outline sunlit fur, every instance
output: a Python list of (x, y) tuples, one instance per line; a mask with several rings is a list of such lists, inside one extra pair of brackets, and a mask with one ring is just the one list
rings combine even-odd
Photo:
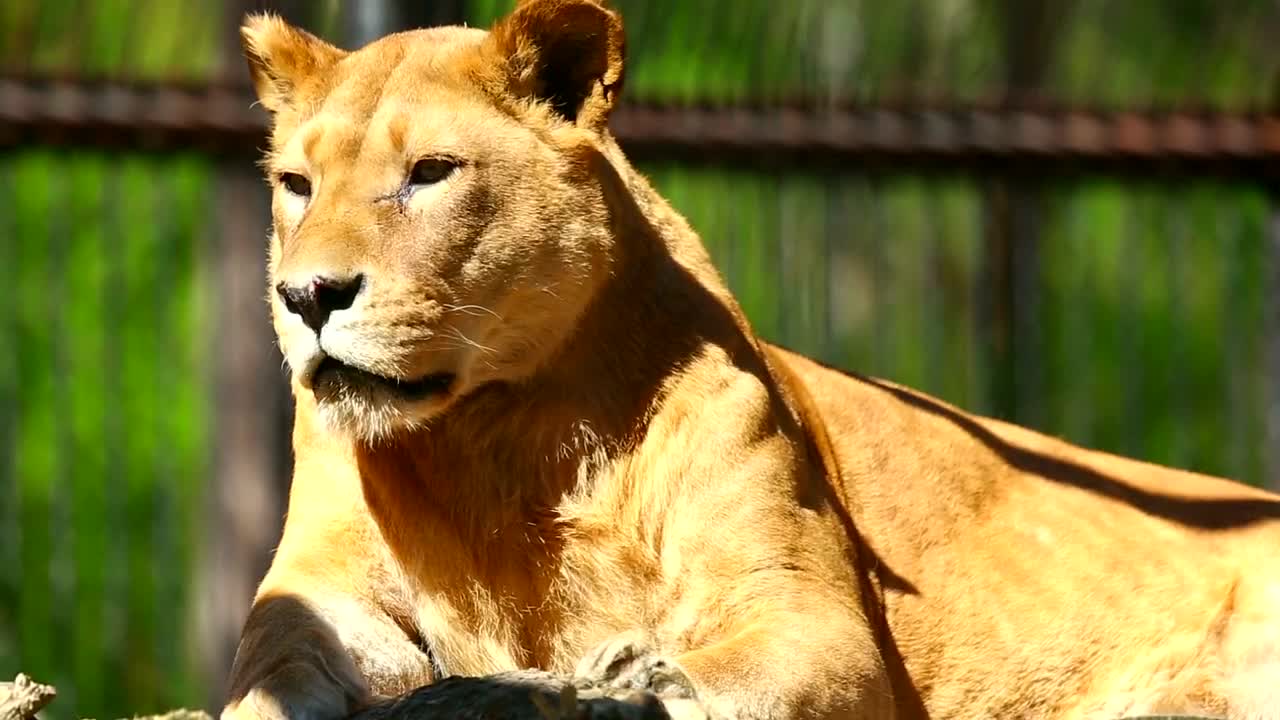
[[(319, 338), (271, 292), (271, 305), (282, 350), (302, 391), (310, 390), (308, 372), (322, 352), (372, 373), (413, 380), (435, 372), (457, 372), (460, 380), (450, 397), (408, 403), (388, 394), (349, 389), (320, 398), (320, 416), (329, 427), (372, 441), (418, 427), (472, 389), (488, 382), (528, 377), (555, 351), (614, 260), (607, 210), (589, 169), (594, 151), (589, 132), (568, 123), (553, 121), (543, 108), (514, 106), (501, 113), (490, 98), (470, 85), (485, 80), (482, 66), (469, 71), (473, 81), (451, 76), (477, 60), (486, 32), (445, 27), (394, 36), (376, 45), (376, 51), (340, 57), (334, 68), (297, 87), (323, 94), (323, 100), (285, 102), (261, 87), (263, 104), (275, 111), (273, 145), (264, 166), (270, 179), (285, 171), (307, 175), (313, 188), (309, 200), (276, 186), (269, 268), (272, 288), (279, 282), (305, 283), (312, 275), (363, 273), (368, 285), (351, 309), (334, 313)], [(433, 185), (407, 189), (404, 179), (415, 161), (427, 156), (453, 158), (461, 164), (453, 175)], [(305, 35), (266, 17), (246, 37), (266, 52), (282, 41)], [(334, 51), (280, 53), (287, 58), (333, 57)], [(347, 106), (375, 103), (380, 93), (383, 102), (353, 113)], [(365, 78), (380, 74), (379, 88), (368, 88)]]
[[(275, 184), (270, 283), (360, 272), (367, 284), (350, 308), (333, 313), (320, 338), (271, 296), (276, 330), (294, 375), (296, 464), (284, 537), (254, 602), (233, 670), (226, 719), (340, 718), (378, 695), (396, 694), (445, 674), (484, 674), (525, 666), (566, 674), (597, 645), (632, 630), (693, 678), (701, 703), (671, 703), (676, 716), (792, 720), (816, 718), (1108, 718), (1145, 712), (1202, 711), (1244, 720), (1280, 716), (1280, 499), (1242, 485), (1092, 452), (1011, 425), (971, 415), (911, 390), (835, 371), (757, 340), (692, 229), (629, 164), (605, 127), (623, 78), (620, 19), (589, 0), (528, 0), (490, 31), (450, 27), (395, 35), (348, 54), (268, 16), (251, 18), (243, 32), (258, 97), (274, 118), (267, 173), (303, 172), (313, 184), (309, 201)], [(445, 371), (459, 376), (449, 395), (410, 403), (387, 391), (312, 384), (321, 349), (351, 365), (406, 381)], [(438, 183), (409, 191), (404, 181), (417, 157), (456, 158), (460, 170)]]

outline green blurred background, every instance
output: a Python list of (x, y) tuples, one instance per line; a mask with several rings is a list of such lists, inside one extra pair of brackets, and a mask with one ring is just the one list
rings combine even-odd
[[(0, 145), (0, 262), (10, 294), (0, 305), (0, 677), (24, 671), (58, 685), (62, 695), (47, 717), (116, 717), (215, 702), (237, 626), (278, 523), (287, 457), (284, 379), (260, 316), (266, 189), (252, 177), (252, 148), (231, 156), (198, 148), (105, 150), (93, 144), (12, 142)], [(700, 232), (761, 335), (842, 366), (915, 386), (974, 411), (1007, 417), (1087, 445), (1259, 484), (1275, 481), (1276, 318), (1280, 313), (1274, 199), (1263, 177), (1090, 172), (1010, 178), (975, 168), (773, 168), (668, 160), (640, 164)], [(668, 105), (801, 104), (811, 108), (917, 100), (964, 104), (1018, 99), (1109, 109), (1181, 108), (1228, 113), (1266, 113), (1276, 100), (1280, 7), (1270, 0), (733, 0), (617, 0), (629, 28), (628, 101)], [(243, 83), (244, 68), (229, 39), (243, 4), (196, 0), (6, 0), (0, 4), (0, 68), (6, 76)], [(260, 499), (251, 485), (234, 485), (240, 455), (226, 399), (234, 396), (236, 342), (247, 342), (264, 362), (258, 408), (239, 409), (271, 431), (266, 512), (244, 513)], [(422, 3), (327, 1), (288, 7), (288, 15), (334, 41), (349, 40), (362, 12), (395, 10)], [(1029, 212), (1035, 251), (1015, 256), (1013, 281), (999, 278), (991, 254), (1001, 212), (1012, 204)], [(471, 0), (450, 6), (481, 26), (509, 8), (509, 0)], [(227, 226), (249, 239), (249, 262), (228, 263)], [(257, 329), (223, 343), (241, 321)], [(1002, 281), (1013, 290), (993, 300), (991, 288)]]

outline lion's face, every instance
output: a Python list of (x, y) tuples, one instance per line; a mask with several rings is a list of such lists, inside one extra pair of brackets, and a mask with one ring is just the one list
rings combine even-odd
[(274, 116), (272, 150), (265, 164), (273, 189), (273, 229), (269, 259), (270, 299), (276, 331), (299, 392), (311, 392), (327, 424), (370, 440), (423, 423), (481, 384), (527, 378), (563, 343), (610, 267), (612, 247), (606, 207), (589, 162), (620, 74), (621, 50), (617, 18), (589, 1), (527, 3), (490, 32), (445, 27), (391, 36), (348, 54), (274, 18), (252, 18), (243, 33), (258, 96)]

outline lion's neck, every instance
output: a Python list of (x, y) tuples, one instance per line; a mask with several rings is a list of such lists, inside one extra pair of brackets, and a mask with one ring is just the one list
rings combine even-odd
[(413, 495), (415, 507), (450, 527), (469, 542), (509, 542), (527, 536), (529, 527), (543, 527), (567, 493), (590, 493), (597, 469), (633, 451), (645, 436), (648, 421), (661, 410), (667, 387), (710, 346), (718, 346), (743, 362), (758, 363), (757, 349), (738, 311), (721, 285), (691, 230), (636, 176), (617, 179), (627, 186), (615, 224), (630, 235), (617, 238), (626, 248), (626, 259), (584, 313), (570, 341), (535, 376), (518, 383), (497, 383), (478, 389), (426, 429), (389, 446), (361, 451), (366, 486), (390, 514), (404, 511), (403, 495)]

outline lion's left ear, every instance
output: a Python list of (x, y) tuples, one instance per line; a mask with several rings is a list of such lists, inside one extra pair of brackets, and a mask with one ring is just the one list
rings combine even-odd
[(546, 102), (562, 117), (583, 127), (601, 130), (622, 88), (625, 38), (621, 18), (615, 13), (594, 0), (525, 0), (510, 14), (492, 27), (488, 41), (505, 64), (507, 92)]

